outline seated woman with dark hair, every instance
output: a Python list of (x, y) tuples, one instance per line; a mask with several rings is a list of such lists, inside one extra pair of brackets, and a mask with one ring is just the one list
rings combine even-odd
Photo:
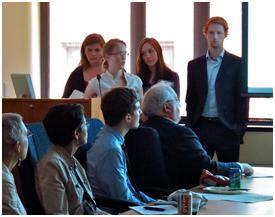
[(87, 143), (87, 124), (84, 115), (83, 106), (78, 104), (63, 104), (52, 107), (49, 111), (43, 121), (43, 124), (50, 140), (54, 145), (37, 165), (36, 178), (36, 189), (42, 205), (46, 214), (100, 214), (106, 214), (106, 213), (97, 208), (93, 198), (93, 194), (84, 169), (73, 155), (76, 152), (80, 145)]

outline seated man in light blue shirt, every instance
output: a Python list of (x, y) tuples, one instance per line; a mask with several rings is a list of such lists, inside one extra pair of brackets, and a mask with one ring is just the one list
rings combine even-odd
[(130, 201), (142, 205), (145, 203), (156, 201), (155, 200), (141, 192), (131, 184), (127, 172), (127, 159), (122, 147), (124, 143), (124, 137), (131, 128), (137, 128), (139, 125), (139, 120), (141, 112), (139, 99), (134, 90), (127, 88), (114, 88), (103, 96), (101, 103), (101, 107), (106, 125), (100, 131), (92, 147), (87, 153), (87, 171), (91, 186), (95, 195), (108, 197)]

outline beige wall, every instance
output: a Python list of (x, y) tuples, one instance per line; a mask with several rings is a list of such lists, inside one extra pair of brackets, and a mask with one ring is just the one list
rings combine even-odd
[(273, 133), (271, 132), (247, 132), (245, 135), (244, 140), (244, 144), (241, 145), (240, 152), (240, 161), (243, 162), (247, 162), (253, 164), (269, 164), (269, 165), (273, 164)]
[(10, 2), (8, 3), (2, 3), (2, 74), (3, 96), (15, 97), (13, 86), (11, 82), (10, 73), (32, 73), (31, 58), (31, 3), (19, 2)]

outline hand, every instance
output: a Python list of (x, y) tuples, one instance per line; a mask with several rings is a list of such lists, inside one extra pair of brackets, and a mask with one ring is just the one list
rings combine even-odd
[(243, 171), (246, 176), (248, 176), (253, 175), (254, 171), (252, 166), (246, 163), (242, 163), (242, 164), (244, 171)]

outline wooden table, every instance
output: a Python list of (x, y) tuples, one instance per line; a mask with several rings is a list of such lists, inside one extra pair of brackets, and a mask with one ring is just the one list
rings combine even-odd
[[(273, 199), (272, 201), (268, 201), (252, 203), (246, 203), (226, 201), (209, 201), (205, 207), (201, 208), (198, 214), (201, 215), (273, 215)], [(249, 188), (251, 193), (255, 193), (273, 195), (273, 178), (248, 178), (244, 177), (241, 182), (242, 188)], [(254, 171), (255, 171), (254, 175), (273, 175), (273, 168), (269, 167), (254, 167)]]

